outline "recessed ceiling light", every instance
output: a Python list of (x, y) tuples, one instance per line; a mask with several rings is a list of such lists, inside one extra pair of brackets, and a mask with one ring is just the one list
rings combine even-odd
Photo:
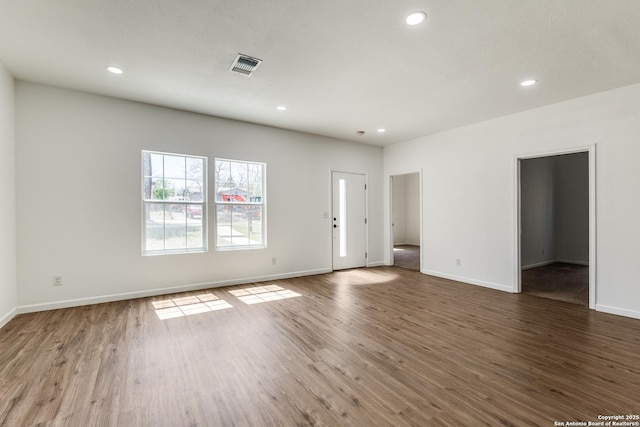
[(524, 87), (535, 85), (538, 81), (539, 80), (534, 79), (530, 79), (521, 82), (520, 85)]
[(386, 132), (386, 129), (382, 128), (381, 128), (377, 129), (378, 134), (379, 133), (383, 133)]
[(426, 13), (421, 11), (417, 11), (412, 13), (406, 17), (405, 22), (409, 25), (415, 25), (419, 24), (424, 21), (426, 17)]
[(122, 74), (124, 70), (116, 66), (107, 66), (106, 69), (110, 72), (116, 74)]
[(287, 107), (282, 105), (275, 107), (278, 109), (276, 110), (282, 111), (286, 111), (287, 109)]

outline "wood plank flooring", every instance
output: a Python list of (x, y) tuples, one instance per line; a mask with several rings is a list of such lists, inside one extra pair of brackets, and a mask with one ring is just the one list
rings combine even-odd
[(0, 426), (408, 426), (486, 425), (529, 426), (553, 426), (555, 421), (597, 421), (598, 415), (640, 414), (640, 321), (591, 311), (579, 306), (530, 296), (510, 294), (423, 275), (414, 271), (393, 267), (378, 267), (258, 284), (20, 315), (0, 330)]

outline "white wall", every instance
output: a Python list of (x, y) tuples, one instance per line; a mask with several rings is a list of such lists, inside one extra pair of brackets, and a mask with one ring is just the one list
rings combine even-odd
[(406, 175), (406, 240), (409, 245), (420, 245), (420, 177), (419, 173), (414, 173)]
[(407, 244), (407, 204), (406, 175), (397, 175), (392, 178), (392, 182), (393, 188), (392, 192), (393, 206), (392, 210), (393, 218), (393, 235), (394, 245), (402, 245)]
[(0, 62), (0, 201), (0, 328), (15, 315), (17, 305), (16, 272), (16, 221), (15, 160), (14, 115), (15, 111), (14, 92), (14, 79)]
[[(331, 270), (331, 221), (323, 215), (331, 210), (331, 169), (368, 173), (369, 264), (382, 263), (382, 148), (195, 114), (19, 81), (16, 87), (16, 104), (18, 247), (18, 299), (21, 312), (109, 299), (109, 295), (129, 296), (150, 294), (183, 286), (189, 287), (321, 272)], [(209, 253), (141, 257), (140, 170), (142, 149), (208, 156), (211, 162), (216, 157), (267, 162), (268, 249), (218, 252), (213, 250), (213, 231), (209, 232)], [(63, 274), (64, 286), (52, 287), (53, 274)], [(272, 266), (272, 257), (277, 257), (277, 264)]]
[(589, 261), (589, 185), (588, 153), (576, 153), (569, 155), (557, 156), (555, 164), (555, 197), (556, 213), (555, 236), (556, 258), (560, 261), (587, 265)]
[[(517, 269), (515, 258), (515, 157), (590, 146), (595, 143), (597, 156), (596, 201), (597, 216), (596, 309), (640, 318), (640, 288), (637, 284), (637, 249), (640, 236), (640, 193), (637, 187), (640, 182), (640, 142), (640, 84), (638, 84), (528, 111), (385, 147), (384, 152), (385, 177), (406, 170), (423, 170), (423, 271), (429, 273), (513, 292)], [(462, 266), (456, 266), (456, 258), (461, 258)], [(388, 188), (385, 188), (385, 198), (388, 207)]]
[(544, 157), (540, 158), (522, 160), (520, 173), (521, 181), (521, 263), (524, 268), (546, 264), (556, 260), (555, 228), (556, 218), (556, 213), (554, 201), (555, 187), (555, 157)]

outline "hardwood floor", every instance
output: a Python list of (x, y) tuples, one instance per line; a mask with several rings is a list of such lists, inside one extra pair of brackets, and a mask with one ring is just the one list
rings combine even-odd
[(251, 426), (342, 425), (365, 426), (527, 425), (553, 426), (555, 421), (598, 421), (597, 416), (640, 413), (640, 321), (591, 311), (581, 306), (524, 295), (515, 295), (432, 277), (401, 268), (377, 267), (243, 286), (20, 315), (0, 330), (0, 426)]

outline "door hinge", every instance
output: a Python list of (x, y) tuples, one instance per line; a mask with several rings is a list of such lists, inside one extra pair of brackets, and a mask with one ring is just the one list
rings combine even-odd
[(367, 223), (367, 219), (366, 217), (364, 222), (365, 222), (366, 225)]
[(365, 258), (368, 258), (368, 254), (369, 253), (365, 252)]
[(365, 190), (367, 190), (367, 184), (365, 184), (364, 187)]

